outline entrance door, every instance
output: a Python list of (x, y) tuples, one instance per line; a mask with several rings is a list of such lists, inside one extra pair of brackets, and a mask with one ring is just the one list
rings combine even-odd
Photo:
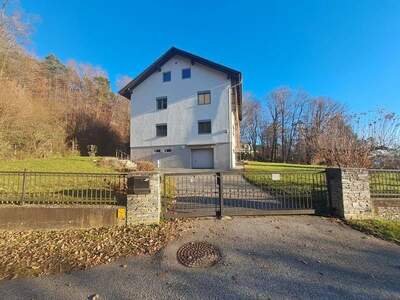
[(191, 150), (191, 154), (192, 168), (195, 169), (210, 169), (214, 168), (214, 160), (213, 149), (211, 148), (207, 148), (205, 149), (193, 149)]

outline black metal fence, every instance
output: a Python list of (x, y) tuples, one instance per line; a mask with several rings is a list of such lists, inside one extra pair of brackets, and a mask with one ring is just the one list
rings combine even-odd
[(389, 198), (400, 199), (400, 170), (382, 170), (374, 169), (369, 171), (369, 175), (371, 198)]
[(115, 155), (116, 158), (123, 160), (128, 160), (130, 159), (130, 155), (127, 153), (121, 150), (116, 150)]
[(126, 189), (126, 174), (102, 173), (67, 173), (45, 172), (0, 172), (0, 203), (3, 204), (119, 204), (124, 201)]
[(317, 210), (321, 210), (328, 207), (328, 196), (326, 178), (326, 172), (317, 171), (275, 172), (236, 172), (229, 172), (183, 173), (163, 174), (163, 197), (164, 213), (168, 216), (207, 216), (228, 214), (229, 215), (250, 215), (278, 213), (292, 214), (313, 213)]

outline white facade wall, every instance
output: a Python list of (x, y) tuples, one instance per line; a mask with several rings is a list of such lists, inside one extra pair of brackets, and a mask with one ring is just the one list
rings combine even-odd
[[(214, 160), (218, 162), (215, 167), (229, 168), (233, 166), (233, 152), (232, 146), (233, 136), (232, 126), (233, 122), (233, 115), (230, 111), (229, 88), (231, 83), (226, 74), (197, 63), (192, 65), (190, 60), (179, 56), (175, 56), (163, 65), (160, 72), (155, 72), (133, 90), (131, 98), (131, 128), (130, 143), (133, 153), (139, 154), (139, 149), (158, 147), (179, 146), (183, 149), (191, 145), (228, 144), (223, 158), (215, 156)], [(197, 105), (197, 91), (211, 90), (211, 105)], [(211, 120), (212, 134), (198, 135), (198, 120)], [(162, 124), (167, 123), (168, 129), (168, 135), (164, 137), (156, 137), (156, 124)], [(157, 110), (156, 97), (168, 97), (168, 108), (164, 110)], [(191, 68), (191, 78), (183, 79), (181, 73), (183, 68)], [(163, 72), (171, 71), (171, 81), (163, 82)], [(145, 151), (148, 157), (151, 151)], [(171, 157), (177, 154), (171, 153)], [(222, 163), (222, 160), (228, 161)]]

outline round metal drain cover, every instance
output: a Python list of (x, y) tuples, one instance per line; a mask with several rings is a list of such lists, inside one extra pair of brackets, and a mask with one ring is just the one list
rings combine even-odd
[(178, 249), (177, 254), (177, 258), (179, 262), (185, 266), (190, 267), (209, 267), (217, 263), (221, 258), (221, 253), (218, 248), (209, 243), (205, 242), (191, 242), (184, 245)]

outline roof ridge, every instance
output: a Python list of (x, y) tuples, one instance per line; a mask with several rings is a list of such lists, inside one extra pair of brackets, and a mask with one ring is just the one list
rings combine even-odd
[(137, 76), (118, 92), (121, 95), (129, 99), (131, 94), (132, 90), (146, 79), (174, 56), (178, 55), (189, 58), (194, 61), (220, 71), (229, 75), (235, 78), (235, 83), (240, 82), (241, 78), (241, 73), (238, 71), (231, 68), (204, 58), (173, 46), (172, 46)]

